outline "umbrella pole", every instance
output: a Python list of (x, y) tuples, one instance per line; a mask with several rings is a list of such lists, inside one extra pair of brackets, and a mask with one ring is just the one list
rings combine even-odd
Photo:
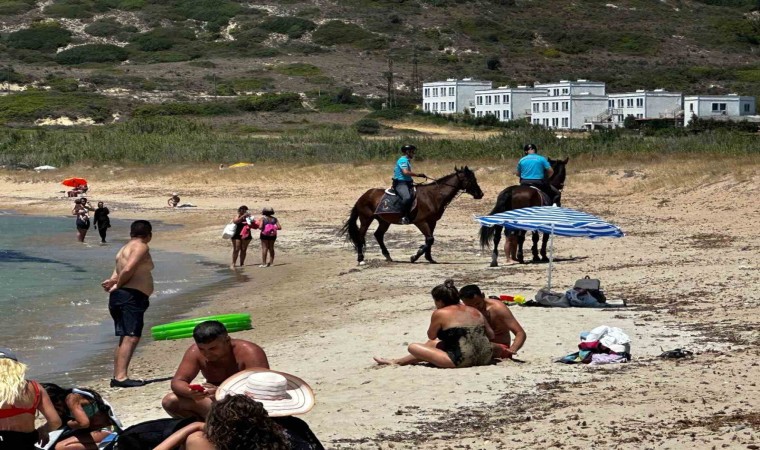
[(554, 227), (554, 223), (552, 225), (549, 242), (550, 247), (549, 264), (547, 271), (548, 284), (547, 289), (551, 292), (551, 277), (552, 273), (553, 255), (553, 245)]

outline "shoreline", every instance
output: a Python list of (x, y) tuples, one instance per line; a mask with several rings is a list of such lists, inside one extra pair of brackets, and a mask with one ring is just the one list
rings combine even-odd
[[(746, 445), (757, 440), (747, 406), (760, 401), (760, 389), (747, 381), (760, 377), (760, 369), (750, 364), (758, 355), (759, 306), (751, 299), (760, 279), (753, 257), (760, 245), (751, 217), (760, 185), (751, 175), (759, 165), (726, 158), (720, 164), (732, 175), (717, 177), (709, 172), (716, 160), (672, 160), (572, 169), (563, 203), (613, 221), (624, 229), (627, 237), (615, 240), (555, 239), (555, 256), (566, 260), (555, 265), (555, 286), (567, 286), (587, 274), (601, 279), (610, 300), (628, 299), (629, 307), (611, 310), (512, 308), (528, 335), (521, 361), (451, 371), (419, 366), (378, 368), (371, 357), (402, 357), (409, 342), (422, 342), (432, 309), (429, 289), (450, 277), (460, 286), (477, 282), (486, 293), (522, 294), (531, 297), (546, 280), (546, 265), (534, 264), (488, 269), (489, 255), (478, 248), (471, 214), (487, 212), (499, 190), (512, 183), (511, 162), (478, 168), (476, 174), (487, 197), (479, 202), (464, 194), (451, 204), (436, 231), (436, 265), (404, 263), (420, 242), (420, 234), (410, 227), (392, 227), (386, 241), (397, 263), (384, 264), (370, 233), (367, 266), (357, 267), (354, 252), (334, 234), (365, 187), (387, 184), (386, 166), (277, 168), (261, 167), (241, 173), (204, 171), (180, 184), (190, 169), (174, 174), (147, 172), (126, 187), (123, 179), (93, 183), (98, 191), (88, 198), (117, 201), (121, 216), (181, 222), (186, 228), (170, 237), (157, 236), (156, 248), (193, 248), (211, 261), (228, 261), (230, 246), (218, 236), (243, 198), (253, 209), (272, 204), (284, 224), (275, 268), (246, 267), (235, 286), (213, 295), (193, 316), (243, 310), (252, 314), (254, 329), (232, 335), (262, 344), (274, 369), (292, 373), (306, 380), (316, 392), (317, 407), (304, 418), (328, 448), (438, 448), (449, 445), (469, 445), (475, 448), (503, 448), (564, 446), (638, 448), (643, 446), (708, 448), (726, 441)], [(565, 366), (550, 362), (576, 348), (579, 332), (603, 324), (622, 327), (633, 339), (634, 362), (614, 367)], [(106, 396), (127, 424), (164, 416), (159, 400), (168, 390), (168, 383), (124, 390), (106, 388), (107, 379), (96, 379), (94, 386)], [(171, 376), (189, 340), (143, 343), (132, 365), (135, 376)], [(50, 207), (44, 195), (53, 183), (15, 184), (8, 177), (4, 183), (15, 202), (31, 202), (30, 209)], [(167, 211), (163, 192), (176, 189), (184, 199), (199, 205), (194, 211)], [(660, 347), (696, 350), (696, 357), (685, 361), (659, 360)], [(419, 162), (426, 173), (448, 172), (451, 163)], [(350, 167), (346, 180), (332, 180), (328, 174)], [(248, 252), (251, 266), (259, 259), (255, 241)], [(693, 404), (691, 394), (697, 390), (708, 404)], [(672, 175), (703, 174), (685, 183)], [(712, 428), (720, 411), (728, 411), (716, 431)], [(616, 423), (622, 409), (631, 421)], [(201, 180), (212, 173), (220, 174), (210, 183)], [(641, 426), (655, 431), (642, 437)], [(705, 222), (704, 211), (717, 211)], [(748, 424), (745, 430), (733, 431), (736, 425)], [(594, 408), (584, 408), (592, 397)]]

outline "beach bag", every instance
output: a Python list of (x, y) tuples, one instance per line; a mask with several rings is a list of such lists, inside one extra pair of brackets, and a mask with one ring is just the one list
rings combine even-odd
[(263, 224), (262, 233), (263, 234), (267, 236), (277, 236), (277, 220), (275, 219), (271, 219), (274, 221), (267, 221), (267, 222)]
[(140, 450), (153, 449), (175, 432), (192, 423), (198, 421), (192, 418), (184, 419), (175, 419), (167, 418), (152, 420), (134, 425), (126, 429), (119, 434), (116, 440), (107, 446), (105, 450)]
[(568, 300), (564, 294), (552, 292), (544, 288), (539, 290), (536, 295), (535, 298), (536, 303), (540, 306), (553, 307), (569, 307), (570, 305)]
[(592, 279), (588, 276), (585, 277), (576, 281), (573, 289), (577, 291), (586, 292), (596, 299), (600, 303), (606, 303), (606, 296), (601, 288), (599, 279)]
[(235, 234), (236, 228), (236, 224), (234, 223), (230, 223), (225, 226), (223, 230), (222, 237), (224, 239), (229, 239)]

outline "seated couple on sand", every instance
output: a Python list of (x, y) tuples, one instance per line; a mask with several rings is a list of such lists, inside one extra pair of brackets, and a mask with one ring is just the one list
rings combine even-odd
[[(450, 279), (443, 284), (435, 287), (431, 292), (436, 308), (432, 315), (427, 334), (429, 339), (425, 344), (415, 343), (408, 346), (409, 355), (398, 359), (374, 358), (378, 364), (406, 365), (426, 362), (442, 368), (458, 368), (491, 364), (493, 359), (511, 359), (523, 345), (526, 338), (526, 334), (509, 309), (500, 301), (487, 298), (476, 285), (466, 285), (459, 292)], [(516, 336), (512, 344), (510, 333)]]
[[(196, 325), (193, 335), (195, 342), (185, 353), (171, 383), (172, 392), (164, 397), (162, 405), (168, 414), (175, 418), (191, 418), (202, 421), (190, 424), (175, 433), (156, 449), (174, 449), (181, 445), (188, 450), (299, 449), (319, 450), (323, 448), (306, 423), (292, 416), (308, 412), (314, 405), (314, 397), (310, 387), (302, 380), (286, 373), (271, 371), (265, 352), (256, 344), (243, 340), (230, 338), (224, 325), (217, 321), (207, 321)], [(206, 379), (205, 384), (191, 384), (199, 372)]]

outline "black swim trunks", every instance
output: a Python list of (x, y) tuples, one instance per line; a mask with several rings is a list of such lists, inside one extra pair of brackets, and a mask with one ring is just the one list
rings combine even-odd
[(39, 440), (39, 435), (36, 430), (29, 433), (12, 431), (0, 430), (0, 450), (35, 450), (35, 445)]
[(114, 322), (116, 336), (129, 336), (140, 337), (144, 326), (144, 314), (149, 306), (149, 297), (141, 291), (130, 288), (120, 288), (110, 293), (109, 302), (109, 310)]

